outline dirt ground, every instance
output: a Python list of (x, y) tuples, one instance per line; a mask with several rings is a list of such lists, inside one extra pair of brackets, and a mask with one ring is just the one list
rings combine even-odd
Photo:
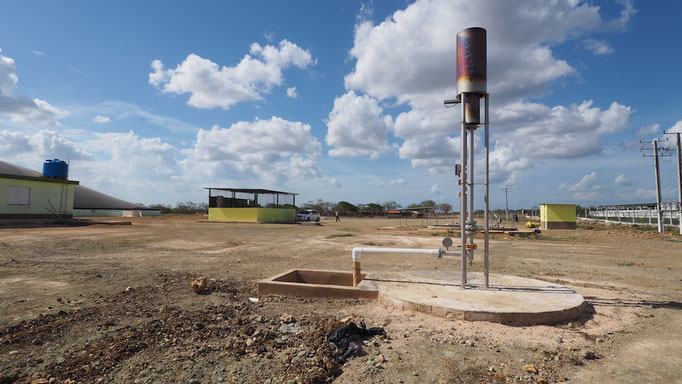
[[(540, 235), (495, 235), (490, 243), (491, 272), (528, 277), (563, 284), (580, 292), (588, 302), (587, 310), (576, 320), (551, 326), (518, 327), (447, 319), (382, 307), (373, 301), (316, 299), (287, 297), (257, 298), (255, 281), (294, 268), (351, 270), (350, 249), (355, 246), (438, 247), (448, 231), (396, 227), (396, 220), (362, 219), (322, 220), (322, 226), (216, 223), (200, 222), (201, 216), (166, 216), (158, 218), (132, 218), (132, 226), (103, 226), (0, 229), (0, 383), (327, 383), (515, 383), (682, 383), (682, 236), (634, 228), (588, 224), (574, 231), (545, 231)], [(350, 321), (385, 328), (386, 335), (364, 339), (364, 355), (341, 361), (335, 349), (326, 342), (328, 332)], [(363, 272), (437, 269), (459, 271), (459, 260), (401, 256), (367, 257), (363, 262)], [(199, 295), (190, 290), (190, 281), (199, 275), (209, 278), (209, 292)], [(473, 269), (481, 271), (483, 252), (478, 252)]]

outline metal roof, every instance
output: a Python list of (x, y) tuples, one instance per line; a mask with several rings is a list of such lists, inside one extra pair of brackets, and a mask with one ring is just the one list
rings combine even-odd
[(155, 210), (140, 204), (132, 203), (122, 200), (116, 198), (83, 186), (76, 186), (74, 189), (74, 200), (73, 209), (79, 209), (102, 210)]
[(66, 184), (73, 184), (77, 185), (79, 181), (75, 181), (66, 179), (46, 177), (40, 172), (12, 164), (0, 160), (0, 177), (44, 182)]
[(41, 177), (43, 173), (26, 168), (12, 164), (0, 160), (0, 174), (6, 174), (20, 176), (37, 177)]
[[(154, 210), (140, 204), (131, 203), (94, 190), (80, 185), (74, 185), (74, 198), (73, 209), (80, 209), (123, 210)], [(44, 178), (40, 172), (1, 161), (0, 162), (0, 174), (4, 174), (16, 177), (36, 179), (39, 181), (44, 181), (61, 180), (59, 179)]]
[(281, 194), (296, 195), (300, 195), (297, 193), (280, 191), (264, 189), (258, 189), (236, 188), (232, 188), (210, 187), (204, 187), (204, 189), (213, 190), (218, 190), (234, 192), (243, 193), (267, 194)]

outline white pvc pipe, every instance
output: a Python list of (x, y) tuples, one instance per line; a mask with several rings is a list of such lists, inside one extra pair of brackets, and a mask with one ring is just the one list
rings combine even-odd
[(395, 248), (363, 248), (357, 247), (352, 249), (352, 260), (355, 262), (360, 262), (360, 258), (363, 253), (372, 254), (399, 254), (422, 255), (435, 255), (441, 258), (444, 252), (440, 248), (434, 249), (417, 249)]
[(417, 249), (395, 248), (363, 248), (357, 247), (352, 249), (353, 273), (352, 279), (353, 281), (353, 286), (357, 286), (362, 279), (360, 259), (363, 253), (372, 254), (398, 254), (421, 255), (435, 255), (441, 258), (444, 256), (461, 255), (463, 251), (444, 251), (440, 248), (434, 249)]

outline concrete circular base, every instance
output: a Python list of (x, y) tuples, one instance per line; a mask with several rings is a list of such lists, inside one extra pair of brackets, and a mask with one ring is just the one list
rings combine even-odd
[(474, 321), (486, 321), (514, 325), (552, 324), (570, 320), (581, 314), (585, 305), (583, 297), (572, 289), (543, 281), (505, 275), (490, 274), (490, 288), (484, 288), (483, 273), (469, 272), (467, 289), (460, 288), (460, 271), (410, 271), (400, 272), (369, 273), (357, 287), (361, 289), (375, 289), (379, 291), (378, 297), (381, 302), (401, 309), (418, 311), (445, 317)]

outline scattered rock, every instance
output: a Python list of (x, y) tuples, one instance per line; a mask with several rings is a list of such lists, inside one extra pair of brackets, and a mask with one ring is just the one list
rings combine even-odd
[(198, 278), (191, 282), (191, 287), (195, 292), (199, 293), (204, 292), (207, 288), (207, 279), (204, 277), (198, 277)]
[(538, 373), (538, 371), (536, 367), (532, 364), (528, 364), (523, 367), (524, 371), (529, 373), (536, 374)]
[(32, 340), (32, 344), (38, 346), (43, 344), (42, 340), (38, 339), (40, 338), (35, 338)]
[(562, 343), (563, 341), (562, 337), (556, 337), (556, 339), (555, 339), (557, 343)]
[(280, 317), (280, 321), (287, 324), (295, 322), (295, 320), (292, 315), (288, 314), (282, 314)]
[(254, 341), (252, 338), (248, 338), (246, 341), (246, 346), (249, 347), (253, 345)]
[(597, 354), (593, 351), (585, 351), (583, 354), (583, 358), (587, 360), (593, 360), (598, 359), (598, 358)]
[(297, 333), (301, 331), (301, 329), (299, 325), (295, 323), (291, 323), (287, 324), (286, 323), (282, 323), (278, 328), (279, 332), (287, 334), (293, 334)]

